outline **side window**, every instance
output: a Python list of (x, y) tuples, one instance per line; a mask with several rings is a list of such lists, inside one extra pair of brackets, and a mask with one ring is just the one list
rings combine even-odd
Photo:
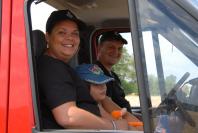
[(115, 72), (118, 73), (119, 76), (121, 80), (122, 84), (122, 86), (126, 95), (126, 99), (129, 101), (133, 111), (133, 107), (134, 108), (140, 107), (139, 97), (139, 93), (137, 85), (136, 73), (134, 61), (133, 47), (132, 44), (131, 33), (129, 32), (125, 32), (127, 33), (121, 33), (122, 36), (127, 40), (128, 44), (126, 45), (124, 45), (122, 58), (121, 59), (114, 67)]

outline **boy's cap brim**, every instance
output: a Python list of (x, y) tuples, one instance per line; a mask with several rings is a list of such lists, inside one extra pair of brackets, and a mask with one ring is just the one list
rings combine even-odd
[(96, 65), (92, 64), (82, 64), (84, 65), (79, 65), (76, 69), (76, 71), (81, 78), (82, 79), (90, 83), (97, 84), (104, 84), (113, 80), (114, 80), (114, 78), (104, 75), (103, 71)]
[(104, 75), (102, 76), (98, 76), (91, 74), (80, 74), (80, 77), (86, 81), (90, 83), (97, 84), (104, 84), (114, 80), (114, 78), (111, 78)]

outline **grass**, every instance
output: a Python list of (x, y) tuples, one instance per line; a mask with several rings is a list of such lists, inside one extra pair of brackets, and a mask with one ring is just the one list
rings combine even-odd
[[(125, 98), (129, 101), (131, 106), (140, 106), (139, 96), (131, 94), (129, 96), (128, 94)], [(160, 104), (161, 100), (160, 96), (151, 96), (152, 106), (155, 107), (156, 107)]]

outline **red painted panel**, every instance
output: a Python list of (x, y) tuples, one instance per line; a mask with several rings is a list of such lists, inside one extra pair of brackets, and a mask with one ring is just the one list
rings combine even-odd
[(0, 133), (6, 133), (7, 127), (7, 120), (8, 102), (8, 93), (9, 83), (8, 85), (9, 79), (9, 67), (10, 59), (9, 61), (10, 53), (10, 35), (11, 17), (11, 0), (2, 0), (2, 25), (1, 37), (0, 48), (1, 46), (0, 59)]
[(28, 51), (26, 41), (25, 27), (24, 8), (24, 0), (13, 0), (12, 5), (12, 25), (11, 34), (12, 32), (11, 41), (11, 50), (10, 73), (10, 77), (9, 104), (9, 108), (8, 129), (8, 133), (28, 133), (32, 132), (32, 129), (34, 125), (33, 113), (32, 100), (31, 94), (30, 79), (29, 69), (28, 58)]

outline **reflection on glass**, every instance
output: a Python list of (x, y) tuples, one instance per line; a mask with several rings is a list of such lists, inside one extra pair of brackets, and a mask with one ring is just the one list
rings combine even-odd
[[(198, 44), (198, 40), (197, 38), (198, 32), (196, 29), (198, 24), (196, 20), (190, 15), (184, 11), (175, 3), (171, 1), (157, 0), (140, 0), (138, 4), (139, 8), (138, 16), (140, 17), (138, 21), (141, 28), (142, 38), (140, 38), (140, 42), (142, 42), (143, 47), (142, 54), (146, 57), (142, 61), (145, 67), (147, 73), (144, 73), (147, 77), (149, 91), (150, 96), (148, 96), (151, 100), (153, 115), (155, 116), (154, 122), (155, 126), (158, 126), (157, 121), (160, 121), (162, 118), (167, 121), (163, 124), (163, 128), (167, 131), (176, 132), (177, 130), (172, 128), (171, 125), (177, 125), (183, 127), (178, 130), (185, 133), (191, 132), (195, 132), (198, 117), (198, 101), (196, 97), (198, 96)], [(175, 87), (176, 84), (187, 71), (191, 75), (185, 79), (179, 87)], [(178, 121), (173, 122), (171, 118), (177, 118)], [(160, 120), (156, 120), (156, 115), (159, 116)], [(172, 123), (166, 128), (164, 127), (168, 124), (166, 123)], [(154, 108), (158, 107), (156, 112)], [(189, 113), (188, 111), (193, 111), (193, 113)], [(197, 0), (193, 1), (197, 4)]]
[(191, 5), (195, 7), (197, 10), (198, 8), (198, 0), (190, 0), (187, 2), (191, 3)]

